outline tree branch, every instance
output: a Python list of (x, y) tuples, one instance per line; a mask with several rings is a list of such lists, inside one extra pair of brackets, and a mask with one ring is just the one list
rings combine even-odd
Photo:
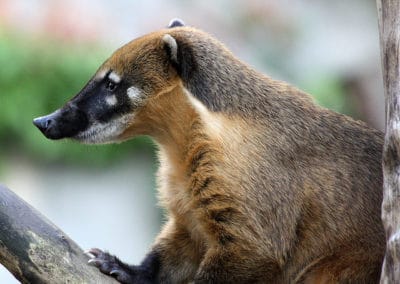
[(81, 248), (58, 228), (32, 207), (7, 188), (1, 185), (0, 187), (0, 261), (17, 279), (23, 283), (117, 283), (112, 278), (102, 274), (95, 268), (87, 264), (88, 258), (83, 252)]
[(381, 277), (381, 283), (400, 283), (400, 185), (399, 181), (400, 177), (400, 56), (399, 52), (400, 34), (400, 4), (399, 0), (377, 0), (382, 65), (384, 89), (386, 104), (386, 129), (385, 142), (383, 152), (383, 165), (384, 187), (382, 210), (382, 219), (386, 234), (387, 247)]

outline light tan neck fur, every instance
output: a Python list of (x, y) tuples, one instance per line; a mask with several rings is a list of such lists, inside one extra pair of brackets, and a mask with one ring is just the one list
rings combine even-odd
[(177, 84), (172, 88), (149, 99), (141, 111), (135, 117), (131, 129), (137, 133), (127, 132), (127, 136), (142, 134), (151, 136), (157, 143), (159, 147), (159, 158), (160, 162), (159, 175), (159, 182), (160, 201), (173, 214), (182, 215), (176, 210), (181, 210), (185, 211), (186, 206), (189, 206), (189, 202), (185, 202), (189, 187), (189, 181), (193, 155), (198, 151), (204, 148), (205, 149), (210, 142), (210, 138), (200, 113), (189, 99), (189, 95), (181, 85)]

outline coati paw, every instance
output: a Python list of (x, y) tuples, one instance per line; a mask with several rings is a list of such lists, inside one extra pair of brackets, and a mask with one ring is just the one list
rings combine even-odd
[(98, 268), (101, 272), (105, 274), (113, 277), (121, 283), (134, 283), (134, 272), (128, 265), (123, 263), (115, 256), (101, 250), (97, 248), (93, 248), (85, 252), (86, 255), (90, 257), (88, 264), (92, 265)]

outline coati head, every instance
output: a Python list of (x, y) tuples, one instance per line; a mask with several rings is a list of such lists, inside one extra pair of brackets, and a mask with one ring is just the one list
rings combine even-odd
[(32, 121), (48, 139), (71, 138), (86, 143), (107, 143), (119, 141), (126, 139), (126, 129), (135, 127), (135, 117), (146, 105), (149, 100), (175, 87), (179, 82), (179, 74), (183, 72), (178, 62), (178, 46), (176, 40), (170, 33), (174, 30), (179, 29), (184, 25), (182, 21), (176, 19), (171, 21), (167, 29), (144, 36), (133, 41), (117, 50), (98, 70), (81, 91), (61, 108), (48, 115), (36, 118)]

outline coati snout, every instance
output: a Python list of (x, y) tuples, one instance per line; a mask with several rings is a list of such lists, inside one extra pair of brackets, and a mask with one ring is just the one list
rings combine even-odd
[(107, 70), (107, 72), (102, 71), (92, 78), (80, 92), (61, 108), (48, 115), (40, 117), (34, 119), (33, 122), (47, 138), (52, 139), (72, 138), (72, 139), (87, 143), (102, 143), (115, 142), (120, 134), (129, 126), (129, 122), (138, 106), (143, 94), (138, 88), (130, 87), (115, 71)]
[(47, 138), (55, 140), (74, 136), (88, 127), (88, 119), (86, 114), (75, 107), (71, 106), (67, 106), (48, 115), (36, 118), (33, 121), (34, 125), (39, 128), (39, 129)]

